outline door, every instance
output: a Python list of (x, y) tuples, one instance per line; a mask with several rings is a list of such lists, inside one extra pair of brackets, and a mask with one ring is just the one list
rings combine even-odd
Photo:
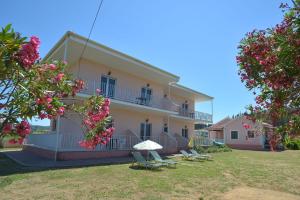
[(151, 89), (147, 87), (143, 87), (141, 90), (141, 104), (145, 105), (149, 105), (151, 99), (152, 91)]
[(101, 79), (101, 89), (102, 93), (105, 97), (114, 98), (115, 94), (115, 90), (116, 80), (110, 77), (106, 76), (102, 76)]
[(182, 104), (182, 115), (184, 116), (188, 116), (188, 102), (187, 104), (186, 102)]
[(152, 124), (150, 123), (141, 123), (140, 128), (140, 137), (143, 141), (146, 140), (150, 139), (152, 130)]

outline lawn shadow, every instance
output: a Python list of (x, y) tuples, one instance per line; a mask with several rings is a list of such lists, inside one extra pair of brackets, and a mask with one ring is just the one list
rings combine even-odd
[[(63, 161), (59, 161), (55, 162), (55, 161), (43, 158), (41, 160), (41, 165), (43, 165), (43, 161), (44, 162), (44, 166), (30, 166), (23, 165), (17, 162), (13, 159), (8, 156), (3, 152), (0, 152), (0, 177), (2, 176), (6, 176), (16, 174), (22, 174), (35, 172), (39, 172), (51, 170), (72, 169), (89, 167), (98, 166), (108, 166), (124, 164), (128, 164), (132, 163), (132, 159), (130, 158), (129, 157), (127, 162), (110, 162), (100, 163), (102, 162), (98, 160), (100, 159), (81, 160)], [(51, 162), (51, 164), (47, 163), (45, 164), (46, 161)], [(64, 165), (66, 161), (67, 163), (68, 164)], [(37, 164), (38, 160), (35, 164)], [(57, 163), (57, 165), (54, 164)], [(74, 165), (71, 164), (74, 163)]]

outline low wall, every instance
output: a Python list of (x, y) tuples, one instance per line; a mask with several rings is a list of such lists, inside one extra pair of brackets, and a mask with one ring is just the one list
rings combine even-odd
[[(57, 152), (57, 160), (77, 160), (102, 158), (121, 157), (131, 156), (130, 152), (132, 151), (130, 150), (114, 150), (112, 151), (73, 151)], [(27, 151), (46, 158), (54, 159), (55, 157), (55, 151), (45, 149), (34, 146), (28, 145), (24, 145), (23, 148), (24, 151)], [(175, 147), (174, 149), (162, 150), (157, 151), (162, 154), (169, 154), (176, 153), (177, 149)]]
[(7, 141), (9, 140), (2, 139), (1, 141), (0, 139), (0, 147), (5, 148), (18, 148), (22, 147), (22, 145), (17, 143), (18, 144), (11, 144)]
[(238, 144), (225, 144), (228, 146), (233, 149), (248, 150), (264, 150), (263, 146), (259, 145), (254, 145)]

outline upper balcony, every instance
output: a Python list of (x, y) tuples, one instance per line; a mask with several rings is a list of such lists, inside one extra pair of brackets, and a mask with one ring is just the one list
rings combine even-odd
[(200, 121), (206, 123), (212, 123), (213, 119), (212, 121), (212, 115), (207, 113), (196, 111), (191, 110), (187, 110), (180, 108), (179, 111), (179, 116), (180, 116), (192, 119), (198, 121)]
[(115, 82), (111, 81), (99, 81), (87, 80), (85, 89), (79, 93), (90, 95), (94, 95), (97, 88), (101, 90), (103, 95), (113, 100), (130, 103), (136, 105), (149, 107), (172, 112), (177, 116), (187, 118), (192, 120), (201, 121), (207, 123), (212, 123), (212, 115), (207, 113), (200, 112), (192, 110), (183, 110), (180, 106), (173, 103), (169, 98), (162, 95), (158, 95), (150, 89), (146, 88), (141, 88), (140, 90), (129, 88), (124, 87), (126, 86), (119, 87), (115, 85)]
[(129, 103), (137, 105), (169, 111), (176, 113), (177, 106), (173, 104), (169, 98), (162, 96), (164, 95), (159, 95), (155, 94), (152, 90), (145, 88), (141, 88), (141, 90), (134, 89), (124, 86), (120, 87), (116, 86), (113, 81), (109, 82), (93, 81), (89, 80), (85, 81), (86, 85), (85, 89), (84, 89), (79, 93), (90, 95), (95, 95), (96, 89), (100, 89), (103, 96), (110, 98), (110, 99)]

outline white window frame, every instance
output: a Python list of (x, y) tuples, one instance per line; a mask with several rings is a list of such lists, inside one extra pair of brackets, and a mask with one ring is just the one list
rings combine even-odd
[(115, 81), (115, 87), (114, 85), (115, 89), (114, 87), (114, 93), (113, 97), (109, 97), (111, 98), (115, 98), (116, 94), (117, 86), (117, 78), (113, 77), (109, 75), (103, 74), (101, 74), (100, 79), (100, 87), (101, 89), (102, 77), (106, 77), (107, 78), (106, 87), (106, 94), (104, 94), (106, 98), (106, 96), (108, 97), (109, 81), (109, 79), (111, 79)]

